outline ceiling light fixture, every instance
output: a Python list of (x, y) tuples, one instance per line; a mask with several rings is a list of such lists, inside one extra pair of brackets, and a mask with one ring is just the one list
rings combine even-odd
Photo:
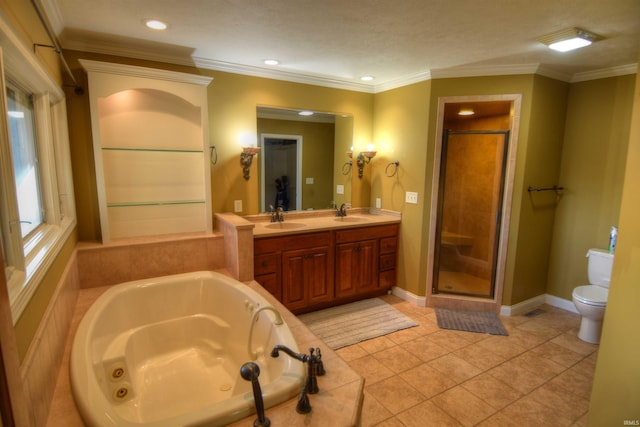
[(274, 59), (266, 59), (263, 61), (265, 65), (276, 66), (274, 65), (279, 65), (279, 61)]
[(298, 115), (303, 116), (310, 116), (314, 114), (314, 112), (313, 111), (303, 110), (298, 113)]
[(579, 28), (569, 28), (539, 38), (538, 40), (554, 50), (561, 52), (565, 52), (587, 46), (598, 40), (602, 39), (602, 37), (598, 35)]
[(373, 76), (369, 75), (365, 75), (359, 78), (361, 79), (359, 80), (369, 82), (367, 81), (372, 81), (376, 78)]
[(458, 115), (463, 116), (470, 116), (475, 114), (474, 110), (471, 108), (461, 108), (458, 113)]
[(146, 27), (155, 30), (164, 30), (167, 28), (167, 24), (164, 22), (159, 20), (153, 19), (149, 19), (145, 21), (144, 22)]

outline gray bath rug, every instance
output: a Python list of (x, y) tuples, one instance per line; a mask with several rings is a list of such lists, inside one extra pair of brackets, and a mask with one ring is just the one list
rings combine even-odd
[(416, 322), (407, 317), (389, 304), (378, 298), (373, 298), (297, 316), (316, 335), (321, 339), (332, 349), (336, 349), (381, 336), (403, 329), (418, 326)]
[(497, 335), (509, 335), (498, 317), (495, 313), (458, 310), (453, 310), (441, 308), (435, 308), (436, 315), (438, 326), (443, 329), (449, 329)]

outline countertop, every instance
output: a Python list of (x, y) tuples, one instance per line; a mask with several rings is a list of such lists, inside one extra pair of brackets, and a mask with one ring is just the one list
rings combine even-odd
[(280, 235), (298, 234), (344, 228), (363, 227), (388, 224), (401, 223), (401, 214), (393, 211), (378, 209), (353, 208), (348, 210), (345, 217), (337, 217), (333, 211), (318, 211), (284, 212), (284, 222), (270, 222), (271, 216), (267, 214), (254, 215), (242, 217), (247, 221), (254, 225), (253, 234), (255, 238), (274, 237)]

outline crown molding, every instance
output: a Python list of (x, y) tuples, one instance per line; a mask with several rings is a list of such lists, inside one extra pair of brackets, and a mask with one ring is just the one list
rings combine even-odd
[(585, 72), (577, 73), (573, 75), (570, 81), (571, 83), (575, 83), (584, 81), (600, 79), (604, 78), (615, 77), (624, 75), (637, 74), (638, 70), (638, 63), (634, 64), (630, 64), (598, 70), (596, 70)]
[(349, 90), (370, 93), (374, 93), (375, 89), (373, 85), (359, 83), (316, 75), (307, 74), (276, 69), (268, 69), (260, 67), (249, 66), (195, 57), (193, 59), (196, 66), (200, 68), (258, 77), (268, 78), (278, 80), (321, 86), (339, 89)]
[(92, 72), (147, 78), (158, 80), (170, 81), (205, 86), (209, 85), (213, 78), (211, 77), (179, 72), (136, 66), (103, 62), (83, 59), (79, 59), (80, 64), (88, 72)]
[(432, 78), (437, 79), (449, 78), (474, 77), (504, 75), (535, 74), (539, 68), (539, 64), (516, 64), (514, 65), (500, 65), (478, 66), (466, 66), (444, 69), (437, 69), (431, 70)]
[(64, 20), (61, 13), (56, 0), (31, 0), (40, 4), (45, 13), (46, 17), (54, 31), (56, 35), (60, 34), (64, 28)]
[(402, 87), (428, 80), (432, 79), (432, 71), (427, 71), (425, 72), (421, 72), (414, 75), (406, 76), (398, 79), (390, 80), (386, 82), (375, 85), (374, 89), (374, 93), (378, 93)]

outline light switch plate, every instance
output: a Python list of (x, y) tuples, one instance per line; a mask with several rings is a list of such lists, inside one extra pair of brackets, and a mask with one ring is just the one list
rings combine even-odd
[(314, 178), (312, 177), (306, 177), (306, 184), (314, 184)]
[(375, 205), (376, 208), (380, 209), (381, 207), (381, 198), (376, 198)]
[(415, 204), (419, 203), (418, 202), (418, 193), (416, 192), (406, 192), (406, 203)]
[(337, 185), (336, 188), (336, 194), (344, 194), (344, 185)]
[(242, 200), (234, 200), (234, 212), (242, 212), (243, 208), (242, 207)]

